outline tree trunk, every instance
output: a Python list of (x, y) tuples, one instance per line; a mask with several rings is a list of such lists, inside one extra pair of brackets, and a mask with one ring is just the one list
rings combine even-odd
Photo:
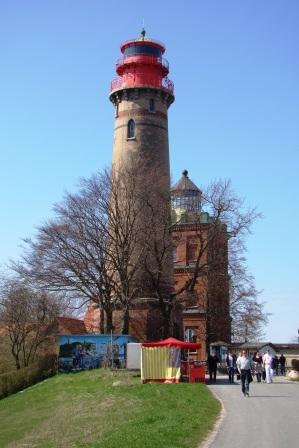
[(113, 329), (113, 313), (112, 309), (109, 308), (105, 310), (106, 316), (106, 334), (110, 334)]
[(105, 318), (104, 311), (101, 305), (100, 304), (99, 310), (100, 308), (100, 320), (99, 324), (100, 334), (104, 334), (105, 332), (105, 320), (104, 322)]
[(123, 310), (122, 323), (122, 334), (126, 334), (125, 335), (129, 334), (129, 307), (127, 306), (125, 306)]
[(19, 357), (19, 351), (16, 352), (15, 350), (15, 346), (13, 345), (11, 349), (11, 352), (15, 360), (15, 365), (17, 370), (19, 370), (21, 367)]
[(172, 304), (166, 304), (164, 302), (161, 308), (162, 314), (162, 338), (164, 339), (169, 337), (172, 336), (170, 329), (171, 329), (171, 320), (172, 308), (173, 308)]

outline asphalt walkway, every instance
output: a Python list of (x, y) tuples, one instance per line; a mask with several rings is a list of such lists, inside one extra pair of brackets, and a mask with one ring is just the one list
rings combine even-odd
[(252, 382), (250, 386), (250, 398), (245, 398), (241, 392), (240, 383), (229, 385), (227, 376), (219, 376), (216, 383), (208, 386), (222, 402), (224, 409), (218, 427), (207, 442), (201, 445), (205, 448), (288, 448), (299, 446), (299, 383), (293, 383), (282, 377), (274, 377), (274, 382), (271, 384)]

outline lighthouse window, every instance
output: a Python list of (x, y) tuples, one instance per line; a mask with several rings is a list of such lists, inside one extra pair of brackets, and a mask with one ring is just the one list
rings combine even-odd
[(127, 137), (128, 139), (136, 137), (135, 136), (135, 124), (133, 119), (130, 119), (127, 126)]
[(161, 49), (153, 46), (147, 45), (134, 45), (129, 47), (124, 50), (124, 56), (127, 57), (137, 55), (151, 55), (157, 57), (161, 57), (162, 53)]
[(149, 111), (151, 112), (155, 112), (155, 103), (154, 99), (150, 99), (149, 102)]

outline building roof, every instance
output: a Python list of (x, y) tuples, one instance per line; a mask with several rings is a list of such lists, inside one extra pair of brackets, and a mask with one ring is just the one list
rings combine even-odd
[(183, 314), (206, 314), (206, 310), (202, 307), (198, 306), (189, 307), (187, 305), (183, 311)]
[(200, 189), (189, 179), (187, 170), (182, 171), (182, 176), (180, 180), (171, 188), (171, 192), (172, 194), (176, 194), (180, 193), (181, 194), (185, 192), (196, 192), (200, 194), (202, 193)]
[(79, 319), (67, 317), (61, 317), (63, 316), (56, 318), (57, 326), (57, 334), (60, 335), (75, 335), (86, 334), (87, 332), (84, 322), (84, 321)]
[(146, 342), (141, 343), (142, 347), (166, 347), (164, 346), (171, 347), (179, 347), (183, 349), (196, 349), (201, 348), (201, 344), (199, 343), (192, 343), (179, 340), (172, 337), (166, 339), (158, 341), (152, 342)]
[(212, 343), (211, 342), (210, 346), (229, 346), (229, 344), (227, 342), (223, 341), (217, 341)]
[(263, 347), (270, 346), (276, 351), (280, 352), (284, 350), (294, 350), (299, 351), (299, 343), (281, 343), (263, 342), (255, 341), (257, 342), (243, 343), (233, 343), (229, 345), (233, 348), (255, 349), (262, 349)]

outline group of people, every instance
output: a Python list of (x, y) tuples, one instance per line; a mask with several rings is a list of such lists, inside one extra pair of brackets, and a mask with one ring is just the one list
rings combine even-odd
[[(241, 382), (241, 386), (242, 392), (245, 397), (249, 397), (249, 385), (252, 380), (253, 382), (253, 375), (255, 375), (258, 382), (262, 382), (262, 379), (268, 383), (273, 383), (273, 373), (279, 374), (278, 373), (279, 366), (281, 375), (285, 375), (286, 359), (282, 353), (279, 358), (271, 355), (269, 351), (262, 355), (259, 352), (255, 352), (251, 360), (248, 356), (246, 350), (243, 350), (238, 357), (231, 352), (228, 352), (226, 359), (226, 363), (230, 384), (234, 383), (235, 374), (237, 374)], [(217, 367), (220, 367), (220, 361), (214, 350), (207, 360), (207, 364), (211, 382), (216, 382)]]

